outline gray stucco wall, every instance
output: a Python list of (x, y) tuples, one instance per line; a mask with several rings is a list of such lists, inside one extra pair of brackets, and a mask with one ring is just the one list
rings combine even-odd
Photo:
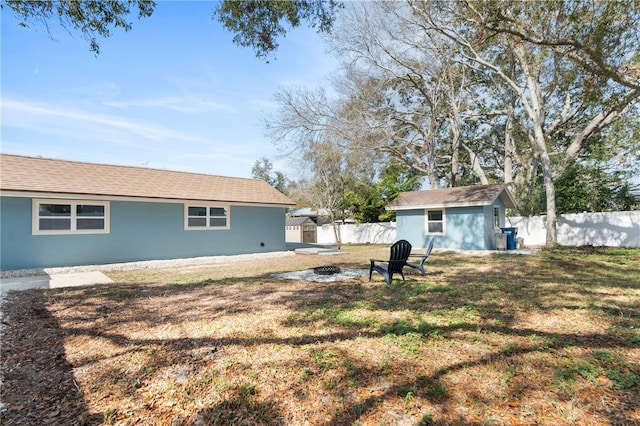
[(396, 212), (396, 240), (404, 239), (410, 242), (413, 248), (425, 248), (430, 238), (425, 235), (425, 225), (424, 210), (420, 209), (421, 210), (402, 210)]
[(484, 207), (485, 223), (485, 230), (484, 239), (485, 249), (492, 250), (496, 248), (495, 239), (495, 230), (493, 219), (493, 211), (494, 207), (500, 207), (500, 227), (505, 227), (511, 225), (505, 223), (506, 220), (505, 215), (505, 210), (504, 203), (499, 198), (495, 200), (493, 205), (488, 205)]
[(285, 250), (285, 209), (278, 207), (231, 206), (229, 215), (231, 227), (227, 230), (184, 230), (184, 205), (180, 203), (161, 203), (118, 201), (110, 201), (110, 233), (89, 235), (32, 235), (32, 198), (0, 197), (0, 266), (2, 270), (113, 263), (145, 260), (181, 258), (280, 251)]
[(424, 248), (430, 239), (434, 238), (434, 247), (465, 250), (480, 250), (491, 249), (492, 241), (488, 235), (487, 229), (492, 230), (488, 233), (493, 235), (492, 218), (493, 211), (491, 207), (487, 208), (481, 207), (471, 207), (449, 208), (445, 209), (445, 235), (433, 235), (425, 234), (425, 213), (424, 209), (397, 211), (396, 217), (397, 223), (397, 239), (407, 239), (414, 248)]

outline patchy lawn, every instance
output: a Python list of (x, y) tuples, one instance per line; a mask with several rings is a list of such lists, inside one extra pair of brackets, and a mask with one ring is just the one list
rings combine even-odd
[(379, 275), (326, 284), (271, 279), (270, 274), (328, 264), (368, 269), (368, 257), (388, 257), (388, 248), (379, 246), (346, 246), (341, 256), (300, 256), (213, 266), (111, 273), (116, 285), (11, 293), (3, 305), (2, 400), (7, 405), (0, 418), (2, 425), (50, 424), (167, 425), (253, 424), (288, 425), (570, 424), (583, 425), (640, 424), (640, 249), (554, 249), (530, 256), (505, 255), (479, 256), (435, 252), (428, 261), (428, 276), (410, 275), (387, 286)]

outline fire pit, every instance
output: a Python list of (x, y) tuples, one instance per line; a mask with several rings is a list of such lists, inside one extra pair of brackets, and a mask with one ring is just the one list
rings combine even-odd
[(321, 266), (313, 269), (314, 273), (318, 275), (330, 275), (337, 274), (341, 272), (340, 268), (336, 266)]
[(271, 276), (279, 278), (308, 281), (313, 282), (321, 282), (325, 283), (342, 281), (357, 278), (364, 276), (368, 273), (368, 269), (359, 269), (339, 268), (335, 266), (325, 266), (316, 268), (290, 272), (279, 274), (274, 274)]

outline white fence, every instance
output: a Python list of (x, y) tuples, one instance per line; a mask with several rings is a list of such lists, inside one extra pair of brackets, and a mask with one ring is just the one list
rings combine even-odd
[[(388, 244), (393, 243), (396, 239), (396, 222), (385, 222), (383, 223), (357, 224), (351, 224), (339, 225), (339, 232), (342, 243), (363, 244), (369, 243), (376, 244)], [(328, 244), (335, 243), (335, 239), (333, 227), (330, 223), (318, 228), (317, 235), (317, 242), (321, 244)]]
[[(557, 221), (556, 227), (558, 244), (569, 246), (581, 246), (585, 245), (621, 247), (640, 247), (640, 211), (629, 211), (627, 212), (609, 212), (570, 214), (561, 215)], [(542, 216), (534, 217), (516, 217), (508, 219), (509, 225), (518, 228), (518, 237), (524, 238), (525, 245), (529, 246), (544, 245), (546, 238), (546, 217)]]
[[(612, 212), (569, 214), (561, 215), (558, 219), (556, 227), (557, 231), (557, 242), (562, 245), (573, 246), (591, 245), (596, 246), (629, 247), (640, 247), (640, 211), (629, 211), (627, 212)], [(392, 244), (396, 239), (396, 222), (364, 224), (357, 225), (349, 224), (339, 226), (340, 237), (343, 243), (359, 243)], [(533, 217), (513, 217), (507, 219), (507, 225), (519, 228), (517, 238), (523, 238), (525, 246), (540, 246), (545, 244), (546, 236), (546, 219), (543, 215)], [(331, 224), (318, 227), (317, 237), (318, 243), (327, 244), (336, 242)]]

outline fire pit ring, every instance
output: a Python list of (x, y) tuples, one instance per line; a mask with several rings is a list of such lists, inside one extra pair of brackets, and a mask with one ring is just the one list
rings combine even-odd
[(341, 272), (341, 269), (337, 266), (321, 266), (313, 269), (314, 273), (318, 275), (330, 275), (337, 274)]

